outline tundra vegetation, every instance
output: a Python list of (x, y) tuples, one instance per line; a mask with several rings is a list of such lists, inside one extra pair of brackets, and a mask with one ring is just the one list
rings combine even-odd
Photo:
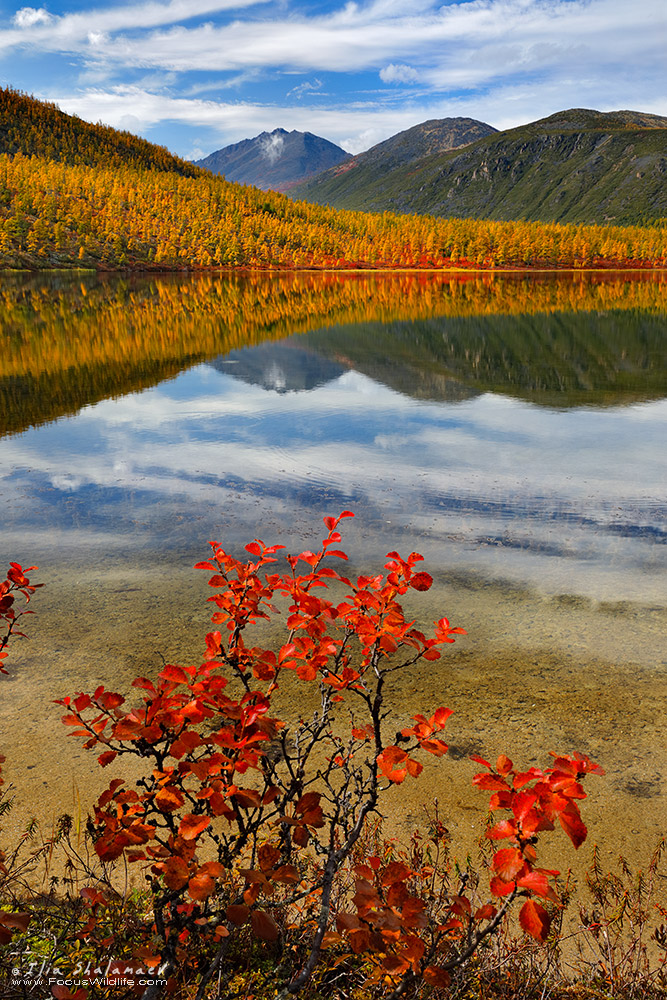
[[(582, 781), (603, 770), (582, 753), (552, 754), (550, 765), (523, 770), (504, 754), (492, 762), (476, 756), (475, 789), (488, 796), (488, 819), (479, 862), (456, 862), (444, 820), (435, 806), (405, 845), (386, 837), (381, 812), (406, 782), (419, 781), (425, 757), (445, 758), (449, 708), (431, 704), (396, 729), (391, 683), (400, 672), (435, 669), (444, 649), (465, 631), (442, 617), (425, 633), (406, 617), (400, 600), (433, 584), (419, 554), (388, 553), (383, 572), (347, 578), (339, 528), (350, 512), (324, 519), (326, 534), (317, 550), (282, 556), (279, 547), (254, 539), (240, 559), (212, 541), (210, 557), (195, 567), (209, 574), (214, 631), (207, 633), (202, 661), (195, 665), (165, 664), (156, 676), (135, 678), (131, 695), (99, 688), (61, 698), (64, 725), (116, 775), (91, 809), (85, 837), (68, 816), (41, 842), (33, 830), (2, 855), (0, 929), (3, 971), (17, 997), (52, 995), (60, 1000), (106, 997), (272, 998), (473, 997), (656, 997), (665, 995), (666, 910), (655, 892), (661, 874), (659, 851), (644, 875), (604, 873), (596, 858), (588, 880), (589, 901), (574, 901), (572, 884), (539, 863), (545, 836), (559, 829), (577, 850), (587, 838), (578, 803), (585, 798)], [(3, 658), (38, 585), (14, 562), (0, 588)], [(568, 944), (563, 915), (579, 905), (578, 932)], [(304, 718), (278, 710), (278, 704), (309, 704), (316, 708)]]
[(187, 270), (230, 268), (268, 269), (425, 268), (524, 268), (663, 267), (667, 261), (667, 230), (662, 219), (648, 226), (595, 226), (516, 221), (499, 221), (337, 210), (232, 183), (200, 169), (135, 136), (66, 116), (53, 106), (7, 89), (0, 91), (0, 268), (69, 268)]

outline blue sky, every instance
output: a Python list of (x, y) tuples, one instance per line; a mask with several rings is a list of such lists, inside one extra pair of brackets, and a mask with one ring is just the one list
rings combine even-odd
[(191, 159), (277, 126), (313, 131), (355, 153), (424, 119), (463, 115), (478, 118), (502, 129), (570, 107), (641, 110), (667, 115), (667, 0), (642, 0), (641, 5), (624, 0), (455, 0), (445, 3), (428, 0), (328, 0), (318, 3), (272, 0), (140, 0), (134, 3), (75, 0), (49, 0), (42, 6), (17, 6), (5, 3), (0, 7), (0, 82), (56, 102), (64, 111), (135, 132)]

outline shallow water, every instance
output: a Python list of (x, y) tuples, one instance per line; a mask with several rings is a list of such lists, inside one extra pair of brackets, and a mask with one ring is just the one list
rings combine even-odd
[[(85, 752), (61, 737), (51, 699), (99, 683), (124, 688), (136, 673), (197, 657), (207, 624), (206, 579), (191, 569), (212, 537), (235, 549), (254, 536), (295, 549), (318, 541), (322, 516), (350, 507), (357, 515), (345, 533), (345, 545), (358, 571), (380, 566), (386, 550), (422, 551), (436, 585), (414, 603), (414, 614), (425, 623), (444, 614), (469, 632), (439, 663), (401, 682), (396, 699), (405, 715), (443, 702), (456, 710), (448, 725), (454, 760), (431, 764), (429, 789), (438, 786), (451, 829), (465, 837), (482, 816), (469, 805), (470, 751), (511, 752), (527, 764), (553, 750), (582, 750), (599, 759), (608, 772), (585, 810), (595, 837), (638, 858), (664, 828), (667, 755), (662, 729), (667, 680), (664, 640), (665, 610), (664, 426), (667, 409), (664, 364), (667, 294), (662, 279), (615, 276), (462, 279), (390, 276), (336, 278), (315, 275), (288, 278), (12, 279), (3, 283), (5, 351), (0, 366), (0, 498), (5, 558), (38, 565), (47, 587), (35, 598), (30, 641), (15, 647), (0, 709), (7, 772), (20, 789), (15, 825), (32, 809), (47, 819), (102, 783)], [(408, 809), (416, 816), (421, 793), (416, 782)]]

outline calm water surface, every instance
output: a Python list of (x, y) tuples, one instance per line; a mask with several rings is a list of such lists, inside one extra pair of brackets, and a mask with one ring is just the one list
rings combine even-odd
[[(356, 569), (379, 567), (388, 549), (423, 552), (437, 585), (414, 606), (424, 622), (445, 614), (471, 633), (433, 672), (406, 681), (398, 697), (410, 710), (445, 701), (456, 709), (450, 736), (461, 757), (473, 748), (582, 749), (601, 758), (609, 773), (602, 796), (613, 796), (623, 818), (621, 839), (659, 831), (666, 817), (659, 790), (667, 769), (660, 719), (667, 691), (665, 648), (665, 346), (667, 287), (663, 280), (622, 276), (462, 279), (404, 276), (178, 279), (14, 278), (2, 283), (5, 351), (0, 366), (0, 486), (4, 557), (37, 564), (47, 587), (36, 600), (31, 641), (17, 648), (0, 709), (5, 741), (26, 794), (57, 809), (64, 786), (38, 766), (47, 754), (67, 784), (90, 782), (84, 753), (62, 745), (48, 700), (100, 681), (121, 685), (162, 661), (195, 659), (206, 626), (205, 579), (190, 569), (212, 537), (236, 548), (255, 536), (295, 547), (317, 541), (321, 516), (350, 507), (357, 515), (344, 538)], [(456, 826), (467, 822), (456, 809), (456, 780), (439, 774)]]

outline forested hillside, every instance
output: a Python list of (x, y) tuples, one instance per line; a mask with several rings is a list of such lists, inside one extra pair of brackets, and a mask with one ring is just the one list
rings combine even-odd
[(522, 219), (576, 223), (644, 224), (667, 215), (667, 117), (626, 111), (605, 113), (584, 109), (570, 109), (526, 125), (482, 137), (462, 149), (413, 157), (405, 162), (392, 162), (379, 146), (360, 157), (356, 168), (345, 171), (333, 168), (294, 188), (293, 195), (334, 207), (370, 211), (391, 211), (475, 218)]
[(140, 169), (174, 172), (183, 176), (197, 177), (201, 172), (196, 166), (171, 154), (166, 148), (148, 142), (126, 131), (121, 131), (99, 124), (95, 125), (64, 113), (51, 103), (39, 101), (10, 88), (0, 89), (0, 153), (12, 155), (19, 153), (73, 165), (101, 166), (107, 169)]
[(196, 164), (237, 183), (252, 184), (265, 190), (288, 192), (313, 176), (336, 176), (373, 168), (376, 184), (383, 173), (420, 158), (463, 146), (496, 131), (492, 126), (469, 118), (447, 118), (426, 121), (401, 132), (359, 154), (352, 156), (339, 147), (315, 135), (296, 131), (288, 132), (280, 128), (223, 148), (196, 162)]
[[(664, 266), (667, 262), (667, 228), (561, 226), (521, 222), (497, 222), (338, 211), (248, 187), (241, 187), (191, 166), (192, 176), (164, 151), (137, 140), (137, 156), (122, 157), (132, 137), (102, 129), (110, 144), (116, 135), (119, 143), (95, 164), (71, 162), (94, 154), (94, 132), (80, 132), (81, 123), (46, 107), (45, 121), (53, 114), (60, 124), (49, 147), (49, 128), (34, 133), (26, 126), (24, 148), (0, 155), (0, 266), (13, 268), (88, 267), (103, 269), (197, 269), (223, 267), (277, 268), (518, 267)], [(25, 104), (30, 122), (38, 114), (31, 99), (15, 97), (18, 112)], [(73, 123), (71, 144), (66, 124)]]

